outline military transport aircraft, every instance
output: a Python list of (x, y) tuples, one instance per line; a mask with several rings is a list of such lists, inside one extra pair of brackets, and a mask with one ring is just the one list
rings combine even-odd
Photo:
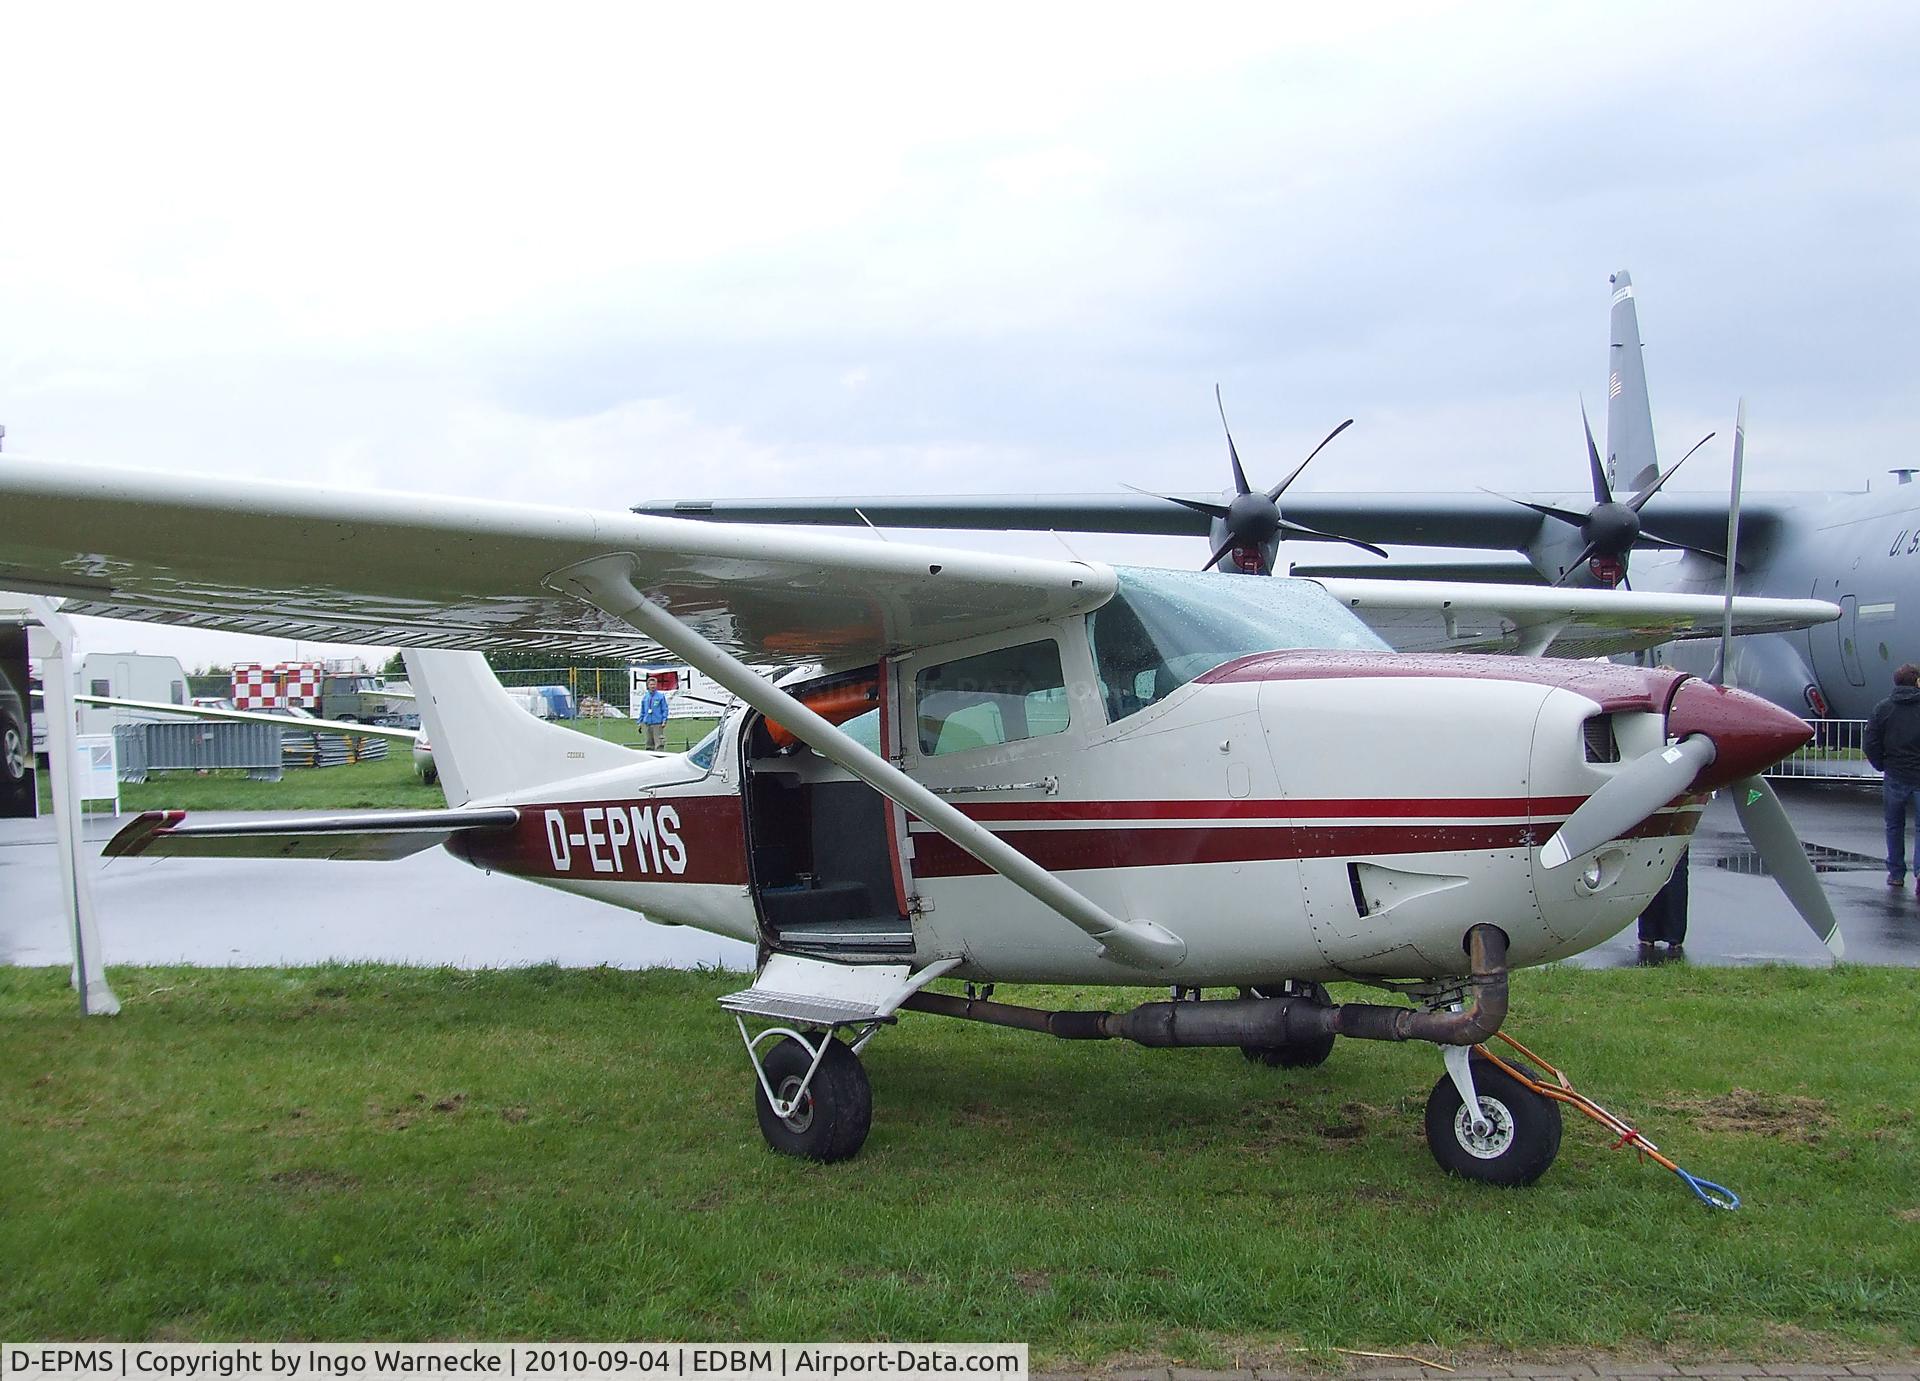
[[(213, 823), (153, 812), (123, 828), (108, 853), (392, 859), (440, 844), (466, 862), (757, 944), (763, 959), (750, 986), (726, 998), (752, 1065), (758, 1123), (778, 1150), (833, 1161), (858, 1151), (872, 1115), (860, 1050), (902, 1012), (941, 1014), (1080, 1039), (1122, 1038), (1151, 1046), (1235, 1046), (1271, 1065), (1317, 1065), (1339, 1037), (1434, 1043), (1445, 1067), (1426, 1106), (1428, 1144), (1446, 1170), (1490, 1183), (1530, 1183), (1557, 1154), (1558, 1105), (1470, 1051), (1505, 1020), (1508, 969), (1571, 956), (1617, 933), (1670, 876), (1711, 790), (1731, 784), (1749, 834), (1807, 922), (1837, 955), (1841, 940), (1817, 880), (1760, 771), (1808, 738), (1803, 723), (1758, 699), (1676, 671), (1518, 658), (1395, 654), (1315, 581), (1247, 581), (585, 511), (7, 460), (0, 468), (0, 585), (66, 595), (68, 612), (402, 647), (442, 774), (448, 809)], [(510, 700), (473, 648), (533, 647), (680, 658), (743, 701), (690, 753), (643, 755), (533, 719)], [(994, 1001), (971, 986), (1002, 981), (1172, 985), (1175, 997), (1119, 1012), (1053, 1012)], [(1627, 643), (1690, 624), (1688, 601), (1626, 592), (1547, 590), (1565, 622), (1611, 620)], [(1816, 602), (1730, 601), (1737, 626), (1794, 627), (1835, 613)], [(1396, 993), (1407, 1004), (1330, 1002), (1327, 981), (1354, 980)], [(813, 664), (776, 684), (748, 663)], [(1452, 586), (1448, 599), (1471, 612), (1477, 587)]]
[[(1546, 582), (1715, 595), (1724, 587), (1728, 504), (1724, 494), (1674, 493), (1663, 486), (1693, 451), (1663, 472), (1657, 463), (1634, 291), (1624, 269), (1611, 278), (1606, 462), (1586, 431), (1591, 496), (1509, 496), (1486, 492), (1289, 493), (1306, 461), (1268, 491), (1252, 487), (1228, 436), (1234, 491), (1221, 493), (674, 500), (642, 502), (634, 512), (720, 521), (950, 529), (1025, 529), (1199, 536), (1210, 543), (1209, 565), (1231, 572), (1272, 572), (1281, 538), (1517, 552), (1525, 559), (1438, 565), (1396, 559), (1356, 566), (1300, 565), (1294, 571), (1336, 582), (1359, 577)], [(1838, 604), (1840, 620), (1798, 632), (1761, 632), (1736, 641), (1733, 662), (1736, 683), (1800, 715), (1862, 719), (1890, 690), (1892, 669), (1920, 653), (1920, 488), (1903, 483), (1879, 492), (1753, 492), (1742, 497), (1739, 591), (1774, 598), (1814, 597)], [(1585, 656), (1592, 650), (1575, 636), (1541, 646), (1495, 620), (1473, 647)], [(1716, 649), (1681, 647), (1659, 655), (1698, 674), (1709, 670)], [(1375, 625), (1398, 648), (1422, 650), (1424, 629)]]

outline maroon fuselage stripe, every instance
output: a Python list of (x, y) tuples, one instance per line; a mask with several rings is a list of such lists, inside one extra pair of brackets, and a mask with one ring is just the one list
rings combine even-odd
[[(1003, 824), (997, 835), (1043, 866), (1060, 871), (1535, 847), (1545, 842), (1585, 797), (1403, 800), (1044, 802), (972, 804), (964, 808), (973, 819)], [(744, 885), (748, 882), (740, 797), (724, 795), (522, 805), (520, 824), (510, 829), (464, 831), (447, 842), (449, 850), (477, 865), (525, 877), (595, 881)], [(946, 839), (922, 826), (912, 834), (916, 878), (984, 875), (991, 871)], [(632, 812), (651, 812), (656, 828), (666, 828), (659, 812), (670, 809), (685, 865), (676, 872), (670, 865), (680, 850), (616, 847), (605, 817), (623, 811), (633, 826), (620, 832), (631, 840), (639, 830)], [(1627, 837), (1652, 837), (1692, 832), (1703, 796), (1679, 797), (1680, 810), (1653, 816)], [(1019, 825), (1086, 821), (1088, 828), (1021, 829)], [(1214, 825), (1225, 820), (1272, 820), (1272, 825)], [(1128, 829), (1127, 821), (1169, 822)]]
[[(744, 884), (748, 881), (741, 802), (737, 794), (522, 805), (520, 822), (511, 829), (470, 831), (450, 838), (446, 848), (475, 865), (529, 878), (678, 884)], [(668, 809), (673, 815), (670, 827), (680, 847), (643, 849), (634, 845), (634, 811), (650, 812), (657, 841)], [(617, 847), (605, 819), (609, 812), (623, 812), (627, 823), (620, 833), (628, 840)], [(548, 818), (550, 812), (559, 812), (559, 822), (551, 833)], [(678, 872), (670, 866), (683, 850), (685, 862)]]
[(1576, 795), (1555, 797), (1227, 800), (1046, 801), (965, 804), (959, 808), (971, 818), (984, 822), (1027, 822), (1141, 820), (1385, 818), (1429, 818), (1445, 820), (1556, 815), (1563, 818), (1588, 798)]
[[(1373, 824), (1216, 828), (1206, 826), (1114, 829), (1001, 830), (997, 836), (1046, 868), (1061, 871), (1233, 862), (1285, 861), (1294, 859), (1529, 848), (1544, 844), (1564, 821), (1564, 817), (1492, 824), (1377, 825)], [(925, 878), (983, 875), (991, 870), (936, 833), (915, 833), (915, 875)], [(1652, 817), (1626, 837), (1641, 838), (1690, 833), (1697, 822), (1699, 811), (1691, 808)]]

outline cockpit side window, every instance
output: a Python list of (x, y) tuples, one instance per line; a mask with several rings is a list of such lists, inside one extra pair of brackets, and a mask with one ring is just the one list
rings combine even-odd
[(920, 752), (928, 757), (1062, 733), (1069, 727), (1068, 702), (1058, 643), (1044, 640), (927, 667), (918, 672), (915, 681)]

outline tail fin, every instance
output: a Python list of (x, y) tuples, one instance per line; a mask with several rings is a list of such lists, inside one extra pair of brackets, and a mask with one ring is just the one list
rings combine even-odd
[(634, 763), (638, 757), (630, 749), (536, 719), (509, 697), (479, 652), (405, 651), (404, 657), (439, 775), (450, 807), (532, 788), (548, 783)]
[(1616, 490), (1640, 491), (1652, 484), (1659, 474), (1644, 365), (1643, 351), (1630, 273), (1622, 269), (1609, 278), (1615, 289), (1612, 296), (1608, 389), (1607, 434), (1609, 479)]

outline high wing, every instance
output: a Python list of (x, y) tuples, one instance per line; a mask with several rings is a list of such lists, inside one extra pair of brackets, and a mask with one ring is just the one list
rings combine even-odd
[[(0, 465), (0, 586), (67, 595), (67, 611), (308, 639), (454, 648), (531, 647), (604, 655), (647, 655), (656, 649), (631, 628), (557, 588), (558, 574), (600, 556), (623, 555), (639, 591), (714, 644), (751, 662), (842, 662), (1003, 630), (1098, 607), (1115, 588), (1112, 569), (1089, 563), (1009, 557), (776, 529), (723, 527), (654, 517), (406, 494), (344, 493), (308, 486), (11, 460)], [(1402, 649), (1598, 653), (1643, 647), (1715, 628), (1721, 604), (1709, 597), (1382, 581), (1328, 581), (1326, 586)], [(1804, 627), (1838, 615), (1819, 602), (1736, 600), (1737, 632)]]
[(657, 649), (629, 626), (547, 583), (551, 574), (592, 558), (626, 553), (637, 588), (717, 645), (758, 664), (869, 659), (900, 648), (993, 632), (1098, 606), (1115, 587), (1111, 569), (1094, 564), (962, 552), (828, 534), (728, 528), (619, 513), (410, 494), (343, 492), (313, 486), (178, 475), (7, 458), (0, 460), (0, 586), (68, 596), (67, 612), (317, 640), (449, 648), (532, 648), (600, 656), (651, 656)]
[[(1720, 636), (1725, 600), (1711, 596), (1587, 589), (1413, 581), (1326, 579), (1319, 582), (1400, 652), (1450, 651), (1587, 657), (1639, 650), (1673, 640)], [(1834, 605), (1818, 600), (1743, 598), (1734, 600), (1736, 635), (1789, 631), (1835, 620), (1841, 611)]]
[(339, 721), (314, 717), (299, 717), (263, 712), (187, 705), (76, 693), (74, 699), (80, 703), (140, 711), (146, 713), (238, 722), (264, 723), (300, 732), (328, 732), (351, 736), (376, 737), (416, 743), (424, 735), (418, 730), (378, 725), (355, 721)]
[[(636, 514), (700, 519), (708, 522), (961, 529), (1049, 530), (1207, 536), (1212, 519), (1182, 501), (1218, 506), (1224, 499), (1218, 491), (1161, 496), (1147, 494), (991, 496), (857, 496), (811, 499), (653, 500), (633, 506)], [(1377, 543), (1493, 550), (1525, 549), (1550, 519), (1496, 494), (1442, 491), (1421, 493), (1288, 492), (1282, 508), (1288, 521)], [(1664, 538), (1711, 549), (1726, 538), (1726, 499), (1720, 494), (1663, 494), (1647, 520)], [(1769, 542), (1784, 514), (1831, 495), (1755, 494), (1742, 500), (1743, 542)], [(1591, 495), (1537, 495), (1546, 503), (1582, 513), (1593, 502)], [(1668, 545), (1649, 532), (1642, 545)]]
[(513, 808), (364, 812), (282, 819), (238, 820), (187, 823), (183, 810), (144, 812), (117, 832), (102, 852), (106, 857), (179, 856), (393, 861), (432, 848), (463, 831), (511, 829), (521, 813)]

